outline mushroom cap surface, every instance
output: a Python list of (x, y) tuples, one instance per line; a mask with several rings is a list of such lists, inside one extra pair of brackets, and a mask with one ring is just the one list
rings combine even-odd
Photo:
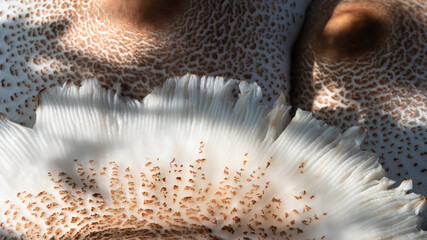
[(375, 155), (358, 149), (364, 134), (360, 128), (352, 128), (341, 134), (337, 128), (328, 126), (305, 111), (298, 111), (291, 120), (288, 114), (289, 107), (284, 105), (284, 96), (280, 97), (272, 109), (259, 103), (262, 95), (260, 87), (254, 83), (241, 82), (239, 97), (235, 99), (232, 90), (237, 81), (226, 81), (222, 78), (187, 76), (171, 79), (141, 101), (121, 98), (118, 93), (102, 89), (97, 81), (84, 82), (81, 87), (66, 85), (47, 90), (41, 94), (36, 123), (33, 128), (26, 128), (4, 118), (0, 118), (0, 235), (5, 239), (15, 238), (32, 239), (96, 239), (103, 238), (126, 239), (242, 239), (246, 238), (279, 239), (426, 239), (427, 233), (418, 229), (421, 220), (415, 215), (424, 209), (425, 197), (407, 192), (411, 187), (411, 181), (406, 181), (396, 188), (390, 188), (394, 181), (388, 180)]
[[(312, 2), (307, 12), (306, 23), (294, 49), (293, 61), (292, 105), (312, 112), (315, 117), (344, 130), (355, 125), (367, 129), (367, 136), (361, 146), (362, 150), (374, 152), (380, 156), (380, 162), (388, 173), (388, 177), (398, 182), (411, 178), (414, 185), (414, 192), (427, 195), (427, 64), (426, 60), (427, 38), (427, 0), (344, 0), (340, 1), (330, 0)], [(423, 217), (427, 221), (427, 214)]]
[(302, 25), (305, 10), (310, 0), (224, 1), (189, 0), (78, 0), (74, 1), (64, 0), (5, 0), (0, 2), (0, 76), (0, 111), (12, 120), (31, 126), (35, 119), (34, 109), (36, 97), (39, 91), (71, 81), (76, 83), (89, 78), (96, 77), (103, 87), (113, 88), (120, 83), (122, 87), (122, 94), (140, 99), (151, 91), (156, 86), (161, 86), (167, 78), (191, 73), (202, 75), (220, 75), (237, 79), (257, 81), (263, 90), (262, 102), (273, 103), (283, 90), (289, 96), (290, 53), (292, 45)]

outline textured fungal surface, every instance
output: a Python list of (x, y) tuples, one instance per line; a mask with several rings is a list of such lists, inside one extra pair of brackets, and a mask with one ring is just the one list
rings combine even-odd
[(124, 95), (141, 99), (156, 86), (160, 86), (169, 76), (180, 76), (189, 73), (208, 75), (220, 75), (244, 80), (257, 81), (265, 93), (261, 101), (269, 103), (278, 97), (281, 91), (289, 92), (289, 74), (290, 48), (299, 31), (308, 0), (228, 1), (184, 0), (125, 0), (121, 1), (105, 0), (23, 0), (5, 0), (0, 2), (0, 111), (13, 120), (31, 126), (34, 122), (35, 98), (40, 90), (62, 84), (67, 81), (77, 82), (96, 76), (103, 87), (114, 88), (117, 83), (121, 83)]
[(398, 181), (411, 178), (414, 185), (414, 192), (427, 195), (427, 63), (426, 59), (427, 49), (427, 2), (423, 0), (349, 1), (325, 1), (313, 3), (307, 13), (307, 20), (295, 51), (293, 74), (295, 78), (293, 83), (292, 104), (300, 108), (311, 111), (315, 117), (323, 120), (327, 123), (345, 129), (357, 125), (367, 129), (367, 136), (361, 146), (363, 150), (372, 151), (380, 155), (380, 161), (391, 179)]
[(352, 128), (342, 134), (335, 128), (313, 118), (309, 112), (298, 111), (293, 119), (289, 119), (282, 95), (272, 109), (261, 105), (262, 90), (256, 84), (240, 83), (240, 93), (237, 99), (232, 94), (236, 81), (225, 81), (221, 78), (201, 78), (187, 75), (182, 78), (169, 80), (164, 86), (146, 97), (142, 102), (120, 98), (119, 94), (102, 89), (96, 81), (85, 82), (79, 87), (68, 85), (43, 92), (37, 114), (37, 120), (33, 128), (23, 127), (4, 118), (0, 119), (0, 234), (3, 239), (258, 239), (426, 239), (427, 233), (418, 230), (419, 218), (415, 215), (424, 209), (425, 197), (407, 192), (411, 187), (411, 181), (405, 181), (397, 188), (390, 188), (392, 181), (385, 177), (376, 155), (358, 150), (364, 132), (359, 128)]

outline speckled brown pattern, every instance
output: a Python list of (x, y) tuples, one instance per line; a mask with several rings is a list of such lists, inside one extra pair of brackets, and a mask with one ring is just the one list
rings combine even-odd
[[(42, 192), (35, 194), (24, 192), (18, 193), (17, 197), (33, 216), (46, 223), (47, 229), (21, 215), (19, 208), (12, 203), (3, 215), (10, 220), (0, 224), (0, 229), (9, 229), (10, 234), (14, 231), (23, 231), (21, 237), (33, 239), (109, 239), (142, 239), (146, 238), (171, 239), (224, 239), (212, 234), (213, 231), (222, 231), (232, 235), (236, 230), (242, 239), (293, 239), (311, 227), (311, 223), (320, 221), (327, 213), (311, 211), (310, 202), (315, 196), (304, 190), (293, 198), (304, 203), (300, 209), (286, 209), (289, 199), (273, 196), (270, 200), (266, 200), (264, 195), (270, 184), (265, 174), (265, 169), (273, 166), (269, 164), (251, 172), (246, 169), (246, 161), (242, 161), (242, 169), (233, 173), (226, 167), (221, 174), (220, 181), (212, 183), (206, 180), (204, 162), (210, 160), (202, 158), (187, 166), (179, 165), (172, 160), (169, 169), (163, 169), (156, 165), (159, 159), (152, 161), (148, 159), (146, 165), (150, 171), (142, 172), (138, 176), (132, 175), (129, 168), (121, 169), (113, 161), (98, 171), (95, 165), (86, 167), (75, 160), (76, 174), (80, 177), (80, 181), (75, 181), (64, 172), (50, 177), (57, 192)], [(108, 182), (109, 194), (103, 196), (97, 192), (98, 185), (103, 183), (96, 179)], [(22, 217), (18, 225), (9, 224)], [(140, 202), (141, 195), (145, 199), (142, 207)], [(317, 240), (324, 239), (321, 235)], [(169, 179), (172, 173), (174, 179)], [(175, 181), (175, 185), (170, 184)]]
[[(169, 8), (163, 8), (171, 2), (164, 0), (141, 6), (130, 0), (128, 5), (115, 4), (110, 1), (84, 0), (69, 1), (35, 0), (18, 1), (14, 0), (6, 0), (0, 4), (0, 38), (3, 43), (0, 47), (0, 73), (1, 77), (0, 102), (0, 110), (13, 120), (30, 125), (34, 124), (35, 97), (41, 89), (50, 87), (69, 81), (76, 82), (96, 76), (106, 88), (122, 84), (123, 94), (141, 99), (156, 86), (160, 86), (169, 76), (181, 76), (187, 73), (203, 75), (220, 75), (242, 80), (258, 81), (263, 90), (264, 96), (263, 101), (269, 103), (275, 100), (282, 91), (289, 92), (289, 72), (290, 48), (300, 29), (305, 9), (309, 1), (294, 0), (268, 1), (217, 1), (183, 0)], [(159, 12), (161, 17), (152, 19), (151, 12)], [(141, 11), (132, 11), (134, 7)]]

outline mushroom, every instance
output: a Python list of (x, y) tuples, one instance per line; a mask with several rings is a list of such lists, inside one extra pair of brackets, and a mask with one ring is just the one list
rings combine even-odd
[(232, 78), (257, 81), (264, 91), (263, 102), (270, 103), (280, 95), (280, 91), (289, 92), (289, 75), (290, 49), (302, 25), (304, 12), (310, 0), (250, 1), (162, 0), (73, 0), (29, 0), (23, 1), (5, 0), (0, 3), (0, 75), (0, 111), (13, 120), (29, 126), (34, 125), (34, 110), (36, 97), (39, 91), (71, 81), (77, 83), (87, 78), (97, 77), (103, 87), (113, 88), (120, 82), (124, 95), (140, 99), (147, 94), (156, 86), (160, 86), (168, 77), (181, 76), (187, 73), (210, 75), (220, 75)]
[(418, 229), (420, 219), (415, 215), (423, 210), (426, 201), (424, 197), (407, 191), (411, 189), (411, 180), (405, 181), (396, 188), (390, 188), (393, 182), (385, 177), (376, 155), (358, 150), (365, 131), (355, 127), (340, 135), (338, 129), (313, 118), (311, 113), (299, 110), (291, 120), (282, 94), (272, 109), (259, 103), (262, 96), (261, 88), (255, 83), (240, 82), (239, 98), (235, 98), (232, 91), (236, 81), (218, 78), (187, 75), (181, 78), (170, 79), (141, 102), (127, 98), (122, 98), (111, 90), (103, 90), (98, 81), (83, 82), (81, 87), (66, 84), (41, 93), (36, 122), (33, 128), (23, 127), (4, 118), (0, 119), (0, 233), (4, 238), (41, 239), (136, 239), (256, 239), (426, 239), (427, 233)]
[[(411, 178), (414, 185), (414, 192), (427, 195), (427, 67), (425, 57), (427, 46), (427, 0), (376, 0), (336, 1), (324, 0), (313, 2), (307, 12), (306, 22), (294, 51), (293, 66), (292, 105), (312, 112), (315, 117), (344, 130), (355, 125), (367, 129), (367, 136), (361, 146), (362, 150), (374, 152), (380, 156), (380, 162), (387, 172), (388, 177), (398, 182)], [(425, 223), (427, 217), (424, 213)]]

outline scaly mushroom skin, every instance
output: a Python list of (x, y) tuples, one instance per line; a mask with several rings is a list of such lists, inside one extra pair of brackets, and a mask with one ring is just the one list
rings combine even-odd
[(305, 10), (310, 0), (224, 1), (190, 0), (72, 0), (2, 0), (0, 4), (0, 83), (0, 111), (13, 120), (31, 126), (34, 122), (35, 98), (40, 90), (62, 84), (67, 81), (77, 82), (96, 76), (104, 87), (112, 88), (119, 82), (123, 87), (123, 94), (140, 99), (147, 94), (156, 86), (160, 86), (169, 77), (192, 73), (202, 75), (221, 75), (226, 77), (256, 81), (262, 88), (264, 93), (263, 102), (272, 103), (283, 90), (289, 96), (289, 80), (290, 48), (296, 38), (302, 24)]
[[(412, 178), (415, 193), (427, 195), (427, 66), (426, 58), (427, 40), (427, 0), (367, 0), (343, 1), (321, 0), (313, 3), (308, 10), (306, 22), (294, 51), (292, 95), (292, 105), (312, 112), (315, 117), (344, 130), (352, 126), (357, 125), (367, 129), (367, 136), (361, 146), (363, 150), (372, 151), (380, 155), (380, 162), (388, 173), (388, 177), (399, 182), (405, 179)], [(427, 221), (427, 214), (423, 217)]]
[(282, 94), (272, 109), (259, 104), (262, 94), (259, 86), (241, 81), (239, 98), (235, 99), (232, 92), (236, 81), (225, 81), (221, 78), (202, 78), (188, 75), (181, 78), (172, 79), (141, 102), (121, 98), (110, 90), (103, 90), (97, 81), (84, 82), (81, 88), (68, 85), (47, 90), (42, 95), (34, 128), (26, 128), (4, 118), (0, 119), (0, 233), (3, 239), (17, 238), (28, 239), (154, 239), (382, 239), (426, 239), (427, 233), (417, 229), (420, 219), (415, 215), (424, 209), (425, 197), (406, 192), (411, 189), (411, 181), (405, 181), (397, 188), (390, 188), (393, 182), (385, 177), (376, 155), (358, 150), (364, 134), (360, 128), (352, 128), (342, 134), (335, 128), (313, 118), (309, 112), (299, 111), (290, 122)]

